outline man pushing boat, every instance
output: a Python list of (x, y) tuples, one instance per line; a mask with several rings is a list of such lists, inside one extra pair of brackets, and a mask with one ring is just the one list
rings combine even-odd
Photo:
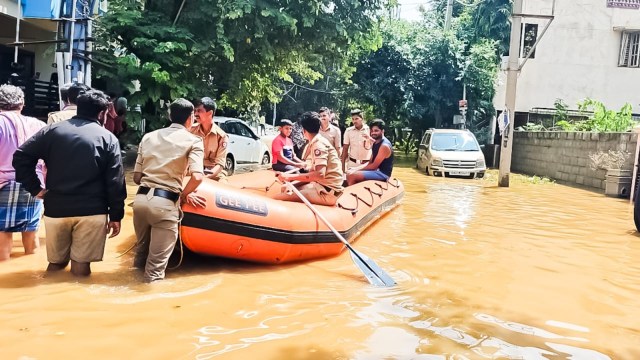
[[(315, 112), (304, 112), (301, 117), (300, 123), (303, 129), (303, 135), (309, 142), (309, 147), (304, 160), (310, 164), (308, 173), (300, 174), (291, 174), (279, 173), (277, 176), (280, 181), (296, 181), (300, 183), (297, 186), (301, 193), (313, 204), (333, 206), (341, 195), (344, 189), (342, 185), (343, 179), (342, 163), (336, 150), (330, 142), (319, 133), (321, 124), (319, 114)], [(274, 198), (287, 201), (301, 201), (297, 195), (284, 192)]]

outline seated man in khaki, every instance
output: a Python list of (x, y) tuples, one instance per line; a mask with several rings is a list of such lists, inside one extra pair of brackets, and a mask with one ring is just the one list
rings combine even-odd
[(204, 143), (204, 173), (206, 177), (214, 180), (226, 182), (226, 176), (225, 167), (227, 152), (228, 136), (213, 120), (217, 106), (214, 100), (208, 96), (196, 101), (194, 111), (197, 124), (195, 124), (188, 129), (191, 133), (201, 138)]
[[(303, 129), (303, 135), (309, 142), (306, 160), (310, 163), (309, 172), (304, 174), (286, 174), (282, 173), (278, 174), (279, 181), (298, 181), (303, 185), (297, 184), (301, 193), (313, 204), (333, 206), (337, 201), (343, 190), (342, 184), (343, 180), (342, 164), (337, 152), (331, 143), (321, 135), (318, 134), (320, 129), (320, 119), (318, 113), (314, 112), (307, 112), (301, 115), (300, 123)], [(276, 199), (291, 201), (301, 201), (296, 194), (289, 194), (284, 192), (276, 197)]]

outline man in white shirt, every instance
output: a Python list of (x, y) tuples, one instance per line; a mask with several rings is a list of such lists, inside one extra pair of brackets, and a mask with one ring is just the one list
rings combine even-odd
[(364, 122), (364, 116), (362, 110), (356, 109), (351, 111), (351, 114), (353, 126), (347, 128), (345, 132), (341, 157), (344, 171), (347, 171), (354, 167), (358, 167), (368, 162), (371, 157), (371, 151), (373, 140), (370, 136), (369, 132), (370, 132), (369, 128)]

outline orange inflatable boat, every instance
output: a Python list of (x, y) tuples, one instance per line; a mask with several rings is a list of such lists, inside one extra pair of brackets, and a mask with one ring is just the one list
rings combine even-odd
[[(181, 228), (181, 239), (186, 247), (197, 253), (261, 263), (278, 264), (334, 256), (342, 252), (345, 247), (314, 213), (303, 203), (276, 200), (270, 197), (281, 192), (281, 184), (275, 182), (275, 173), (269, 169), (232, 176), (227, 185), (206, 179), (198, 188), (197, 193), (207, 198), (206, 208), (196, 208), (189, 205), (183, 205), (184, 216)], [(392, 178), (388, 182), (366, 181), (346, 188), (335, 207), (314, 205), (319, 211), (347, 241), (353, 242), (361, 232), (384, 214), (396, 206), (404, 195), (404, 186), (398, 179)]]

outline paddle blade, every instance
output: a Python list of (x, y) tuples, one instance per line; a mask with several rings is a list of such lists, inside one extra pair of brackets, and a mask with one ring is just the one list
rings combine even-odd
[(371, 259), (362, 253), (357, 251), (351, 247), (349, 247), (350, 253), (353, 261), (360, 269), (371, 284), (378, 287), (391, 287), (396, 285), (395, 281)]

